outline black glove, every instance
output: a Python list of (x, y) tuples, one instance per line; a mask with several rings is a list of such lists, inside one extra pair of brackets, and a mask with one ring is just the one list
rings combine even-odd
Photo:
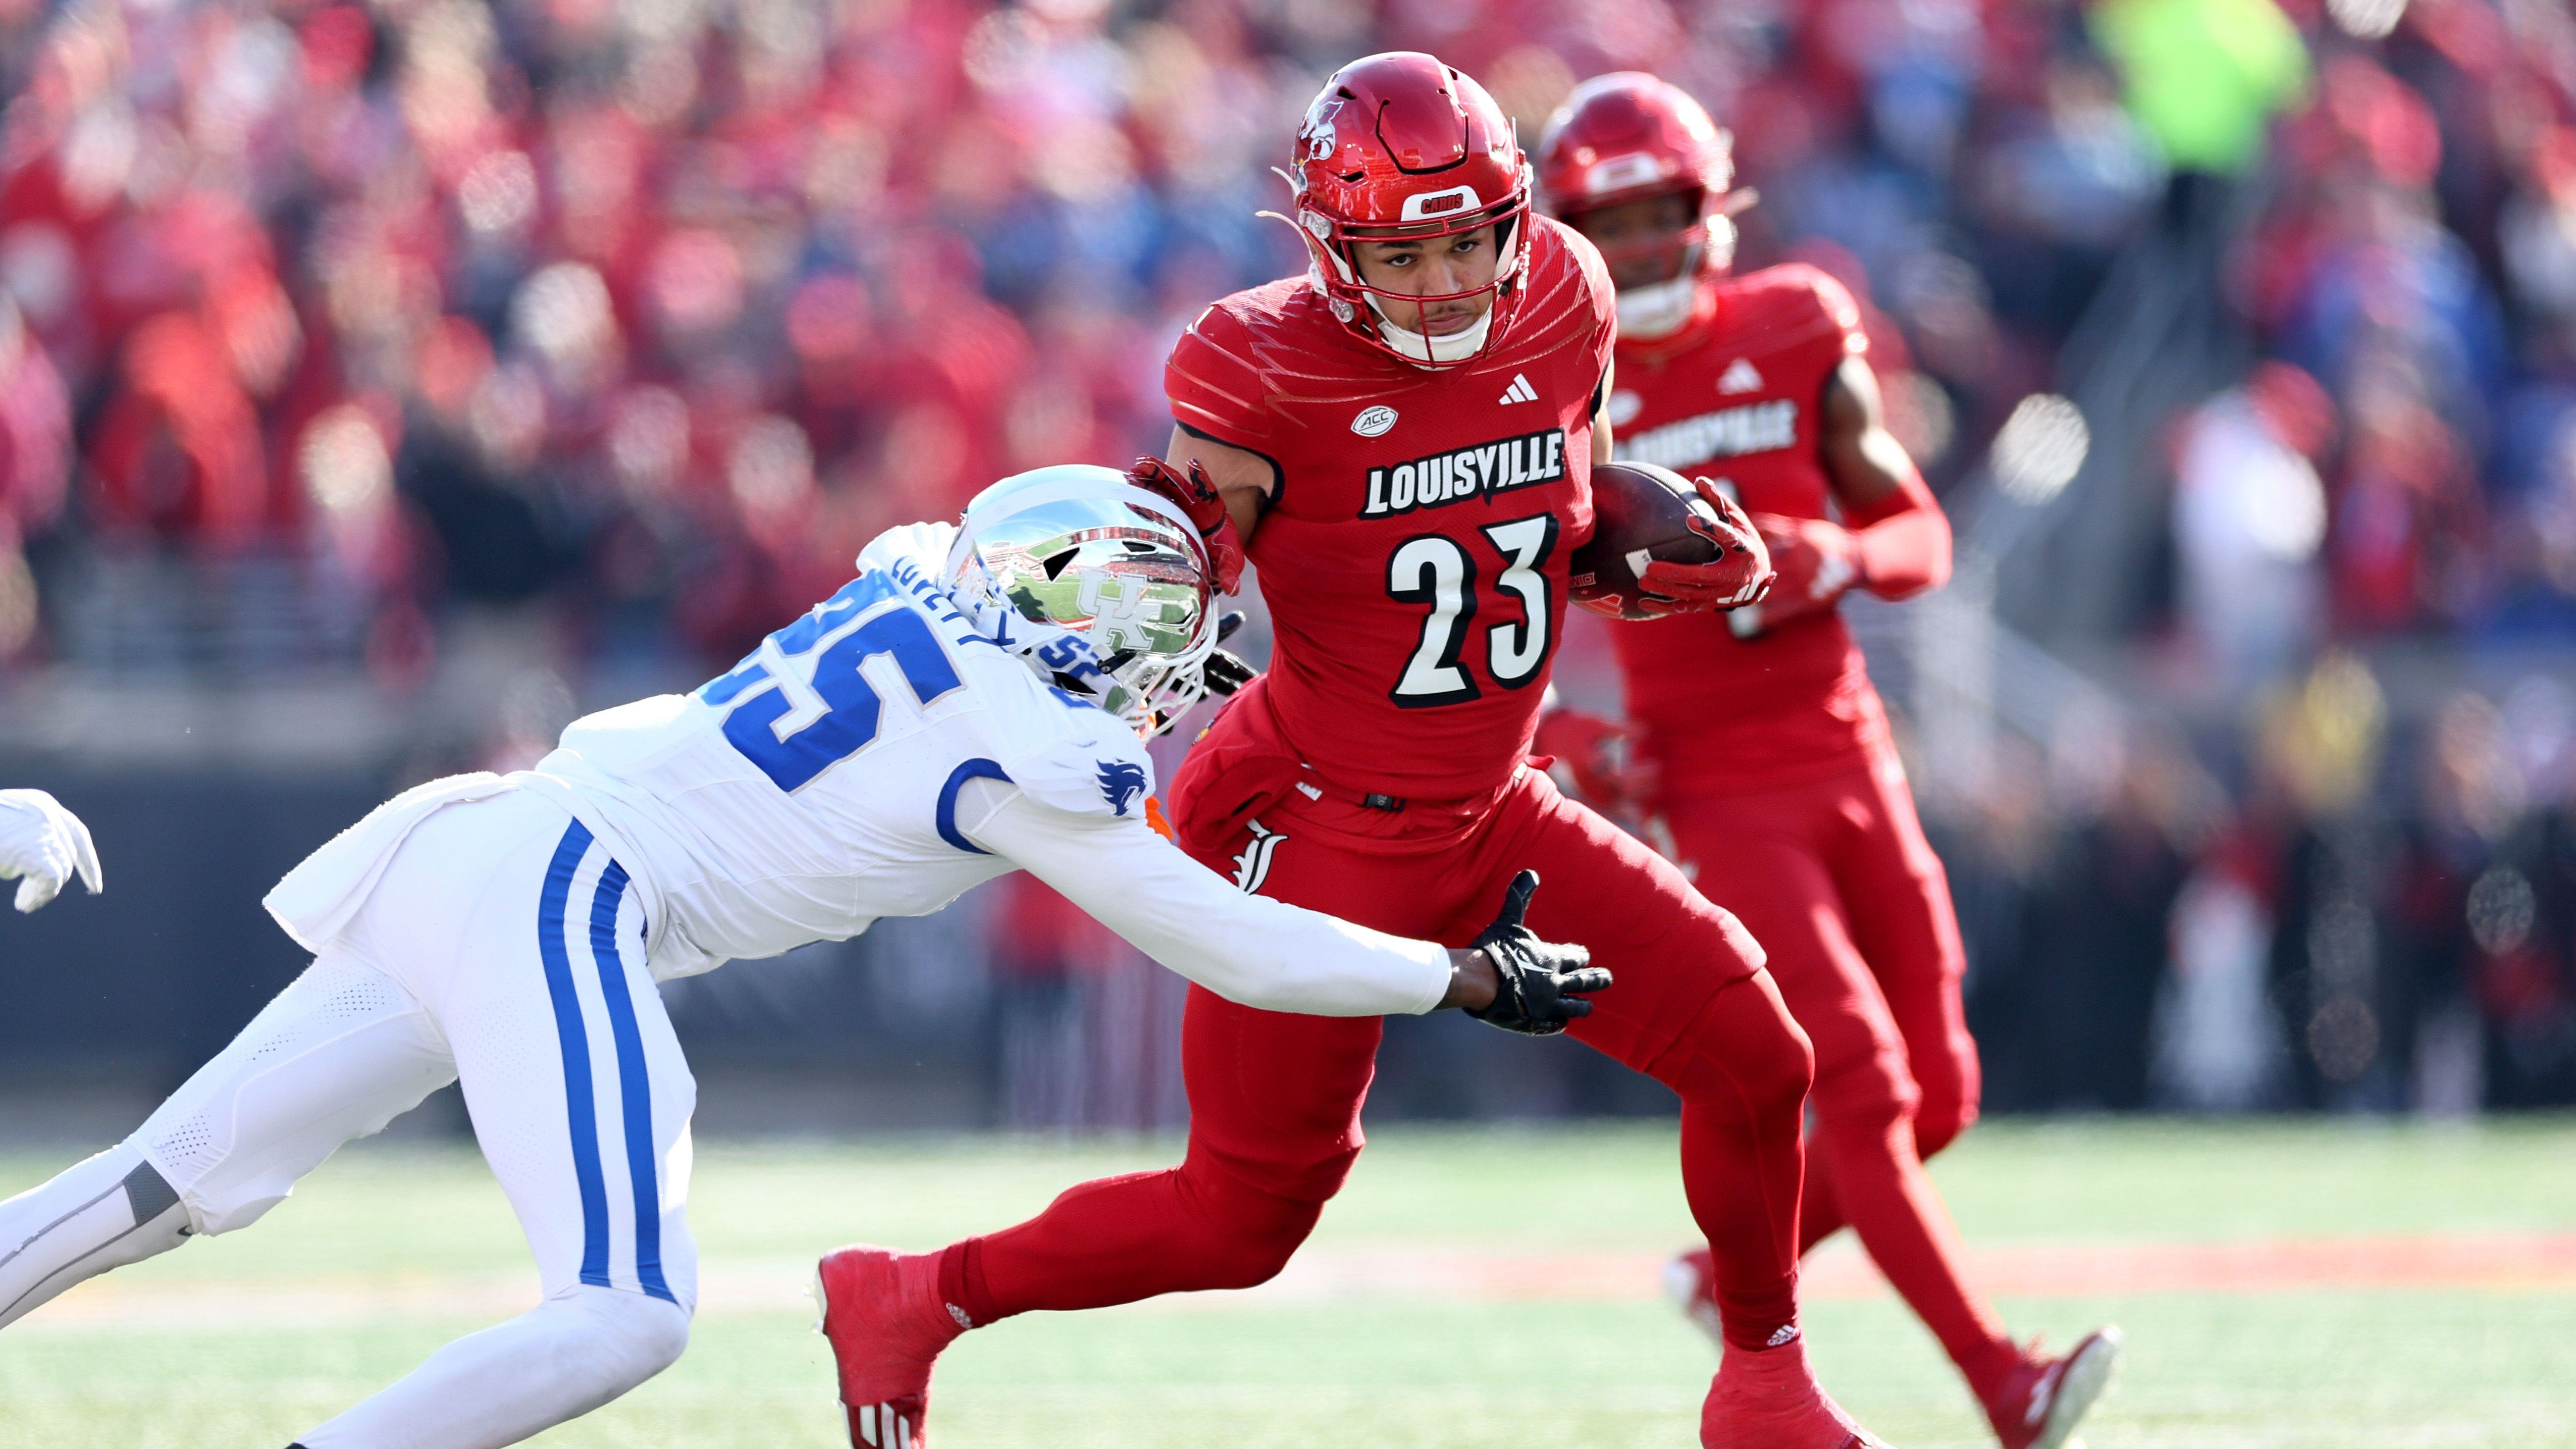
[[(1243, 659), (1220, 647), (1202, 663), (1202, 679), (1209, 694), (1227, 698), (1259, 676), (1259, 672)], [(1221, 616), (1218, 636), (1220, 645), (1243, 625), (1247, 616), (1239, 611), (1231, 611)]]
[(1563, 1033), (1571, 1019), (1589, 1014), (1593, 1006), (1586, 996), (1610, 987), (1613, 978), (1607, 969), (1589, 967), (1586, 947), (1544, 942), (1522, 924), (1528, 904), (1540, 881), (1537, 872), (1524, 869), (1513, 879), (1497, 920), (1472, 943), (1472, 949), (1482, 952), (1498, 974), (1498, 990), (1490, 1006), (1466, 1014), (1502, 1029), (1524, 1035), (1545, 1036)]

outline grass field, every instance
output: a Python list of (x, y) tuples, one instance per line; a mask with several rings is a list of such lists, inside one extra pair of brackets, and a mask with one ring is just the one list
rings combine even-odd
[[(1987, 1124), (1939, 1163), (1939, 1174), (2015, 1329), (2063, 1340), (2106, 1318), (2130, 1331), (2130, 1358), (2088, 1436), (2093, 1449), (2265, 1446), (2564, 1446), (2576, 1442), (2576, 1122), (2539, 1121), (2450, 1130), (2347, 1125)], [(1590, 1449), (1688, 1445), (1714, 1352), (1656, 1298), (1655, 1260), (1688, 1235), (1664, 1131), (1626, 1126), (1525, 1132), (1382, 1131), (1302, 1259), (1273, 1286), (1081, 1315), (1031, 1315), (967, 1337), (943, 1363), (936, 1406), (941, 1449), (1319, 1445)], [(343, 1153), (262, 1224), (87, 1285), (0, 1337), (0, 1446), (271, 1449), (409, 1367), (439, 1343), (532, 1302), (531, 1271), (503, 1202), (471, 1151), (388, 1147)], [(557, 1448), (813, 1449), (842, 1443), (827, 1356), (801, 1292), (815, 1250), (858, 1237), (919, 1246), (1018, 1218), (1077, 1177), (1169, 1161), (1169, 1142), (1079, 1146), (973, 1139), (860, 1145), (702, 1145), (692, 1213), (707, 1265), (695, 1343), (680, 1366), (607, 1410), (536, 1441)], [(1933, 1344), (1848, 1249), (1812, 1260), (1807, 1324), (1827, 1383), (1899, 1449), (1990, 1443)], [(36, 1182), (59, 1162), (3, 1156), (0, 1196)]]

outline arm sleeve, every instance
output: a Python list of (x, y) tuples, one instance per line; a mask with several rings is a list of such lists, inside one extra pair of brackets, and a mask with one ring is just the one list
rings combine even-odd
[[(1877, 460), (1895, 476), (1896, 488), (1867, 506), (1845, 505), (1845, 521), (1853, 541), (1861, 586), (1880, 598), (1900, 600), (1943, 584), (1952, 567), (1952, 536), (1946, 516), (1912, 460), (1890, 442), (1891, 456)], [(1857, 302), (1842, 283), (1817, 268), (1807, 270), (1825, 326), (1840, 334), (1842, 357), (1866, 356), (1869, 344)]]
[(1448, 990), (1450, 967), (1446, 949), (1431, 942), (1395, 937), (1236, 889), (1133, 817), (1084, 817), (1046, 808), (1014, 788), (980, 781), (969, 787), (979, 805), (993, 802), (979, 823), (961, 828), (977, 844), (1027, 870), (1164, 966), (1236, 1003), (1260, 1009), (1332, 1016), (1418, 1014), (1435, 1009)]
[(1918, 473), (1908, 465), (1895, 492), (1866, 509), (1856, 509), (1846, 516), (1855, 544), (1863, 587), (1878, 597), (1897, 601), (1942, 585), (1952, 569), (1952, 534), (1945, 514)]

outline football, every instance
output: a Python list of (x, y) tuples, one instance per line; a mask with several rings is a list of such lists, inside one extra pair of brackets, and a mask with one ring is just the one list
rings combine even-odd
[(1714, 525), (1718, 516), (1687, 479), (1660, 465), (1626, 461), (1596, 463), (1590, 473), (1596, 524), (1590, 539), (1575, 551), (1570, 561), (1569, 597), (1573, 603), (1605, 616), (1633, 620), (1656, 617), (1637, 608), (1643, 590), (1638, 578), (1651, 560), (1709, 564), (1719, 558), (1719, 544), (1689, 528), (1688, 520), (1696, 514)]

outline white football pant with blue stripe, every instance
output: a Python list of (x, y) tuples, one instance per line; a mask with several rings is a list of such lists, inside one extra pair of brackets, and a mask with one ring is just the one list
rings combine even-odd
[(511, 1443), (614, 1398), (678, 1356), (695, 1296), (695, 1252), (683, 1218), (694, 1089), (652, 982), (862, 933), (878, 918), (924, 914), (1013, 869), (1027, 869), (1163, 964), (1233, 1001), (1269, 1010), (1364, 1016), (1434, 1010), (1450, 982), (1449, 953), (1240, 891), (1181, 852), (1148, 825), (1151, 757), (1119, 720), (1048, 683), (986, 636), (932, 583), (950, 534), (929, 526), (892, 531), (870, 548), (866, 572), (698, 692), (639, 701), (578, 720), (536, 771), (437, 780), (403, 793), (308, 857), (266, 899), (279, 924), (316, 953), (315, 964), (125, 1143), (0, 1206), (0, 1328), (95, 1273), (254, 1221), (331, 1153), (460, 1077), (485, 1154), (514, 1204), (544, 1276), (542, 1308), (446, 1348), (405, 1381), (304, 1438), (307, 1449), (474, 1449)]
[(625, 872), (566, 810), (529, 791), (442, 808), (409, 835), (349, 927), (219, 1055), (203, 1067), (126, 1142), (0, 1207), (0, 1326), (97, 1272), (255, 1221), (345, 1141), (369, 1135), (446, 1083), (460, 1080), (482, 1150), (515, 1209), (540, 1269), (544, 1300), (534, 1311), (446, 1346), (407, 1378), (301, 1438), (307, 1449), (480, 1449), (513, 1443), (612, 1400), (676, 1360), (685, 1345), (696, 1292), (696, 1250), (685, 1221), (695, 1087), (642, 956), (642, 914)]

